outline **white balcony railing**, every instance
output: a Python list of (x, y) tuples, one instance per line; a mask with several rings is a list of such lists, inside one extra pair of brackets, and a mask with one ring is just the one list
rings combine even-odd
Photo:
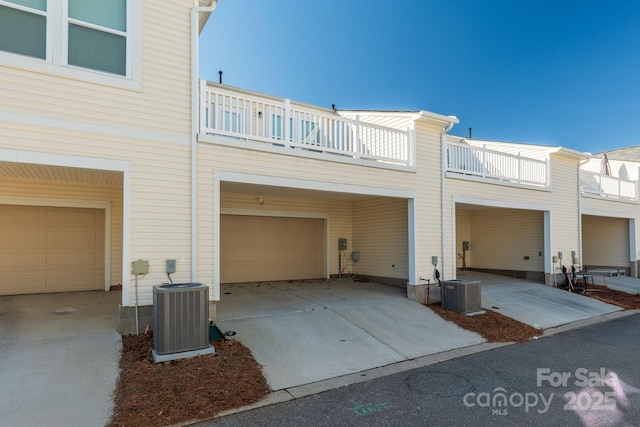
[(581, 191), (586, 194), (592, 194), (606, 197), (630, 200), (638, 200), (638, 194), (637, 181), (625, 180), (620, 178), (599, 173), (582, 170), (580, 171)]
[(465, 144), (449, 142), (447, 146), (447, 171), (461, 174), (506, 181), (522, 184), (548, 187), (548, 160), (542, 160), (491, 150), (484, 147), (476, 147)]
[(200, 85), (200, 133), (220, 135), (259, 142), (277, 146), (303, 149), (309, 151), (403, 166), (414, 166), (414, 161), (411, 129), (405, 131), (361, 122), (357, 116), (355, 120), (342, 117), (328, 111), (295, 104), (288, 99), (281, 99), (249, 94), (209, 83), (203, 80)]

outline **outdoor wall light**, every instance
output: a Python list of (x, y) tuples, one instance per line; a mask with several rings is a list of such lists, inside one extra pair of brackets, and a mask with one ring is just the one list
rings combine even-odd
[(257, 201), (258, 205), (263, 206), (266, 202), (266, 201), (262, 196), (261, 198), (260, 196), (256, 198), (256, 203)]

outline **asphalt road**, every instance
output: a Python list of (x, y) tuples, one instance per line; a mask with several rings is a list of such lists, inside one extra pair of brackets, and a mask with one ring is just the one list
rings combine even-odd
[(337, 389), (300, 399), (216, 419), (201, 426), (487, 426), (543, 425), (548, 426), (640, 426), (640, 315), (633, 315), (565, 333), (469, 356)]

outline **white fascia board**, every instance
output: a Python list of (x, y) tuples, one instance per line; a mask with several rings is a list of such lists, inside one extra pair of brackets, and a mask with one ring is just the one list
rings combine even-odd
[(537, 211), (551, 211), (552, 209), (551, 205), (539, 204), (533, 204), (517, 202), (485, 199), (463, 196), (454, 195), (452, 199), (454, 203), (458, 203), (490, 207), (528, 210)]
[(248, 174), (238, 172), (216, 171), (214, 177), (214, 182), (232, 182), (263, 185), (281, 187), (340, 193), (370, 195), (375, 196), (401, 198), (412, 199), (416, 197), (416, 191), (396, 189), (345, 184), (314, 181), (259, 175)]

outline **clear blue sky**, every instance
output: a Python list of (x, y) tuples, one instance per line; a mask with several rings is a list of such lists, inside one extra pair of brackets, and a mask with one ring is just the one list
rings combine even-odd
[(340, 109), (422, 110), (457, 116), (461, 121), (450, 133), (466, 137), (471, 126), (474, 138), (561, 146), (593, 153), (640, 144), (640, 1), (508, 0), (221, 0), (200, 37), (200, 77), (218, 82), (218, 70), (222, 70), (225, 84), (329, 108), (334, 104)]

